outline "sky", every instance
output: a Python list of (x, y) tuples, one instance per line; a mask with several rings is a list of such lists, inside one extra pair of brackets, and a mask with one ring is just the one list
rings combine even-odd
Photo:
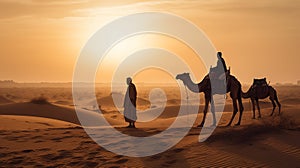
[[(296, 83), (300, 78), (299, 68), (300, 58), (297, 50), (300, 43), (300, 24), (299, 20), (300, 14), (300, 0), (255, 0), (251, 1), (229, 0), (188, 1), (182, 0), (150, 1), (143, 1), (125, 0), (121, 1), (91, 0), (51, 0), (47, 1), (37, 0), (0, 0), (0, 80), (14, 80), (18, 82), (72, 82), (74, 67), (81, 50), (92, 35), (103, 26), (117, 18), (131, 14), (149, 11), (167, 12), (175, 14), (188, 20), (203, 30), (218, 51), (222, 51), (227, 64), (231, 69), (232, 74), (238, 78), (242, 83), (251, 83), (254, 78), (266, 77), (272, 83)], [(117, 67), (121, 57), (135, 50), (153, 46), (164, 48), (179, 55), (196, 71), (194, 80), (199, 82), (207, 72), (200, 60), (194, 60), (193, 52), (182, 43), (168, 37), (153, 35), (144, 35), (126, 39), (115, 46), (106, 56), (105, 60), (100, 64), (97, 76), (97, 81), (108, 82), (112, 79), (113, 69)], [(153, 69), (145, 69), (138, 72), (134, 76), (138, 82), (168, 82), (171, 77), (164, 72)]]

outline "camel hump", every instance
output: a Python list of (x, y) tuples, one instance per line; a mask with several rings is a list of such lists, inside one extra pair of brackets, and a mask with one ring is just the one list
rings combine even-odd
[(266, 78), (263, 78), (259, 79), (254, 79), (253, 82), (252, 88), (257, 92), (261, 94), (267, 94), (269, 93), (269, 89), (270, 89), (268, 84)]
[(254, 78), (253, 82), (253, 86), (268, 86), (266, 78), (262, 78), (258, 79)]

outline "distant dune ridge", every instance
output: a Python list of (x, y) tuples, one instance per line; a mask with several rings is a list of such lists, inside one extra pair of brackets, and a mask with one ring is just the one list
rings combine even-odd
[[(122, 94), (113, 94), (115, 95), (110, 94), (110, 95), (102, 97), (97, 99), (98, 104), (102, 107), (114, 107), (116, 106), (114, 102), (114, 100), (115, 98), (115, 101), (120, 103), (118, 107), (121, 108), (123, 107), (124, 95)], [(138, 108), (144, 107), (145, 108), (149, 108), (150, 106), (150, 102), (147, 100), (143, 98), (138, 97), (137, 100), (137, 104)], [(114, 99), (113, 98), (114, 95)]]
[(14, 101), (8, 99), (3, 96), (0, 96), (0, 104), (5, 104), (14, 103)]
[[(267, 99), (261, 101), (262, 119), (251, 119), (252, 115), (251, 105), (248, 100), (244, 100), (245, 111), (242, 120), (242, 125), (237, 127), (224, 127), (231, 116), (232, 107), (230, 99), (227, 100), (224, 112), (217, 128), (209, 139), (203, 143), (198, 143), (198, 138), (201, 128), (192, 128), (186, 137), (178, 144), (167, 151), (153, 156), (138, 158), (133, 158), (114, 154), (97, 145), (84, 131), (81, 126), (73, 106), (70, 88), (45, 88), (36, 90), (32, 87), (19, 89), (13, 88), (0, 90), (0, 95), (10, 95), (9, 99), (4, 96), (0, 97), (0, 165), (4, 167), (49, 166), (59, 167), (63, 166), (78, 167), (115, 167), (119, 166), (132, 167), (230, 167), (300, 167), (300, 146), (299, 142), (300, 132), (300, 104), (300, 87), (277, 86), (278, 94), (283, 106), (281, 116), (269, 117), (273, 106)], [(179, 94), (175, 88), (165, 87), (165, 92), (169, 98), (166, 103), (166, 107), (156, 120), (144, 123), (140, 122), (136, 123), (137, 129), (124, 128), (126, 124), (122, 115), (114, 106), (110, 93), (104, 88), (97, 88), (97, 99), (107, 121), (119, 131), (132, 136), (149, 136), (159, 133), (171, 125), (177, 117), (180, 106), (181, 99)], [(146, 117), (151, 116), (155, 111), (155, 107), (150, 108), (150, 103), (148, 99), (149, 88), (140, 88), (138, 104), (141, 108), (140, 113)], [(98, 114), (92, 110), (82, 110), (83, 115), (95, 119), (91, 122), (97, 121)], [(47, 97), (47, 103), (35, 103), (29, 101), (33, 98), (38, 98), (42, 94)], [(198, 124), (202, 118), (203, 104), (198, 103), (192, 106), (199, 106), (199, 113), (194, 126)], [(111, 142), (116, 144), (121, 143), (119, 139), (111, 139)], [(121, 100), (123, 94), (119, 94)], [(201, 95), (199, 100), (203, 101)]]
[(78, 120), (75, 112), (74, 109), (61, 107), (51, 104), (37, 104), (31, 103), (27, 102), (29, 103), (19, 103), (4, 105), (0, 106), (0, 114), (3, 115), (17, 115), (30, 116), (34, 116), (48, 118), (60, 120), (76, 124), (80, 124)]

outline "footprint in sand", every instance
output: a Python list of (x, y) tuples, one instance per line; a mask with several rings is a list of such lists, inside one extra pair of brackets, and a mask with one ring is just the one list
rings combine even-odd
[(32, 139), (42, 139), (44, 137), (40, 136), (36, 136), (32, 137)]
[(36, 140), (38, 141), (34, 141), (34, 143), (39, 143), (44, 142), (46, 141), (40, 140)]
[(55, 141), (56, 142), (62, 142), (61, 139), (63, 138), (52, 138), (51, 140)]
[(94, 142), (92, 141), (84, 141), (80, 143), (84, 144), (90, 144)]
[(38, 151), (50, 151), (52, 149), (48, 148), (41, 148), (43, 149), (38, 149)]
[(22, 153), (27, 153), (34, 152), (34, 150), (30, 149), (26, 149), (28, 150), (23, 150)]
[(65, 157), (69, 157), (72, 156), (72, 152), (71, 152), (67, 150), (59, 150), (58, 153), (59, 151), (59, 156)]
[(0, 131), (0, 135), (8, 135), (9, 133), (5, 131)]

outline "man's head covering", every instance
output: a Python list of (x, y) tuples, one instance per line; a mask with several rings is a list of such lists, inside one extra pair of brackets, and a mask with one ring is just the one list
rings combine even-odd
[(222, 52), (217, 52), (217, 56), (221, 58), (222, 56)]
[(127, 77), (127, 82), (128, 86), (132, 81), (132, 78), (131, 77)]

